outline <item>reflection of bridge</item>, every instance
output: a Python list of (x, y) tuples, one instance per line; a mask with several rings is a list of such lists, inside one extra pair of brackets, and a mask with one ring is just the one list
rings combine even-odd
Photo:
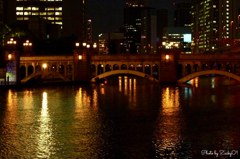
[(57, 79), (57, 81), (90, 81), (94, 82), (98, 79), (117, 74), (131, 74), (146, 78), (155, 82), (176, 82), (183, 83), (195, 77), (207, 74), (218, 74), (228, 76), (240, 81), (239, 74), (240, 76), (240, 55), (238, 52), (229, 54), (194, 54), (188, 55), (184, 54), (180, 54), (174, 50), (165, 50), (159, 54), (137, 55), (90, 55), (90, 53), (83, 49), (74, 50), (73, 56), (37, 56), (21, 57), (17, 58), (17, 52), (12, 52), (12, 59), (7, 62), (7, 70), (9, 70), (10, 63), (19, 58), (19, 64), (20, 72), (18, 73), (19, 79), (23, 83), (36, 78), (46, 80)]

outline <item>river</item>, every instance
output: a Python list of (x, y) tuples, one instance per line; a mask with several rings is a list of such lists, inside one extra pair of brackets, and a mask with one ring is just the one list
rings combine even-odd
[(98, 85), (92, 84), (67, 85), (36, 87), (28, 87), (21, 89), (0, 90), (0, 158), (53, 158), (108, 159), (127, 159), (176, 158), (225, 158), (237, 155), (240, 148), (240, 86), (236, 82), (225, 77), (202, 77), (196, 78), (181, 86), (171, 85), (152, 84), (139, 77), (131, 76), (113, 76), (108, 78), (107, 83)]

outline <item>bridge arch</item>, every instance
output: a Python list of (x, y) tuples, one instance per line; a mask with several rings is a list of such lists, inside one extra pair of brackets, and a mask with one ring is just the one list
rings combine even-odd
[(206, 70), (204, 71), (200, 71), (186, 76), (178, 80), (178, 83), (184, 83), (196, 77), (209, 74), (215, 74), (227, 76), (236, 80), (240, 81), (240, 76), (239, 76), (235, 74), (224, 71), (218, 70)]
[(39, 71), (37, 72), (32, 74), (22, 79), (21, 82), (23, 84), (27, 82), (33, 78), (40, 75), (42, 76), (42, 79), (46, 78), (47, 76), (52, 75), (57, 78), (61, 78), (62, 80), (68, 82), (66, 81), (71, 81), (70, 79), (57, 72), (53, 71)]
[(28, 69), (28, 76), (34, 73), (34, 67), (31, 65), (29, 65), (27, 69)]
[(129, 74), (139, 76), (145, 78), (146, 78), (151, 81), (156, 82), (158, 83), (159, 81), (153, 77), (146, 74), (142, 72), (131, 70), (116, 70), (112, 71), (106, 72), (95, 77), (91, 79), (91, 82), (96, 82), (97, 79), (101, 79), (112, 75), (121, 74)]

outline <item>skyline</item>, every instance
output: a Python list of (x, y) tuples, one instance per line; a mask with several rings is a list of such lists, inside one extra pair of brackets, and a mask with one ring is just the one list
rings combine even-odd
[[(120, 26), (124, 25), (124, 16), (125, 0), (110, 0), (112, 1), (104, 0), (100, 0), (102, 1), (96, 0), (89, 0), (89, 6), (88, 8), (89, 12), (89, 16), (88, 18), (92, 20), (93, 32), (93, 40), (97, 41), (97, 36), (101, 33), (105, 33), (114, 32), (118, 30)], [(190, 2), (190, 0), (173, 0), (163, 1), (153, 0), (149, 0), (149, 6), (158, 9), (164, 9), (168, 8), (169, 16), (169, 26), (173, 26), (173, 16), (175, 7), (174, 7), (173, 3), (188, 2)]]

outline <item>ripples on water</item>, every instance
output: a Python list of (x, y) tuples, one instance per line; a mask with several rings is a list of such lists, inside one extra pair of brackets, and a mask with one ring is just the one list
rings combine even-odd
[[(121, 76), (108, 78), (108, 85), (76, 85), (45, 87), (28, 88), (15, 90), (0, 91), (0, 158), (89, 158), (93, 159), (104, 158), (134, 158), (211, 158), (215, 155), (201, 155), (202, 150), (214, 151), (218, 152), (222, 150), (228, 151), (239, 150), (240, 140), (239, 130), (240, 130), (239, 118), (240, 108), (240, 85), (228, 85), (233, 83), (229, 79), (221, 77), (206, 77), (193, 79), (188, 85), (184, 86), (147, 84), (142, 78)], [(218, 158), (225, 158), (230, 156), (225, 155)]]

